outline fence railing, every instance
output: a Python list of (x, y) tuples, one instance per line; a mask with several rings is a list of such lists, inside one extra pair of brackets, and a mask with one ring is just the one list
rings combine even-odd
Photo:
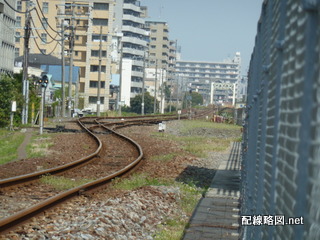
[(261, 15), (257, 28), (254, 51), (250, 62), (247, 105), (243, 139), (242, 153), (243, 157), (242, 168), (242, 204), (241, 215), (243, 239), (320, 239), (320, 76), (319, 72), (320, 42), (320, 0), (264, 0), (262, 7)]

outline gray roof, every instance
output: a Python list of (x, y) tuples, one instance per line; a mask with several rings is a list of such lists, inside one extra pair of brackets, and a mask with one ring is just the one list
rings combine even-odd
[[(42, 65), (61, 65), (61, 59), (58, 58), (50, 55), (36, 54), (29, 54), (29, 66), (31, 67), (35, 67), (39, 68)], [(15, 59), (15, 63), (19, 62), (23, 62), (23, 60), (24, 56), (20, 56), (16, 58)], [(67, 64), (67, 61), (66, 62)]]

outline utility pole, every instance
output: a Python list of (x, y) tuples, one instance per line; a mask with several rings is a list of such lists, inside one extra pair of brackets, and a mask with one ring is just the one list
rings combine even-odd
[[(65, 103), (66, 105), (65, 96), (66, 95), (65, 88), (66, 86), (62, 87), (62, 91), (65, 93), (62, 95), (63, 101), (62, 105), (63, 117), (71, 117), (72, 95), (72, 91), (73, 69), (73, 56), (75, 40), (75, 29), (76, 31), (75, 23), (75, 19), (80, 20), (80, 19), (89, 20), (89, 13), (83, 13), (79, 14), (75, 12), (76, 8), (85, 7), (86, 9), (89, 5), (84, 2), (86, 1), (78, 1), (84, 4), (76, 4), (75, 1), (72, 1), (72, 4), (56, 4), (56, 6), (62, 8), (61, 13), (58, 13), (57, 18), (61, 19), (61, 25), (62, 41), (61, 39), (62, 51), (61, 55), (62, 61), (62, 75), (62, 86), (65, 82), (65, 58), (64, 54), (65, 50), (64, 51), (65, 45), (65, 32), (66, 28), (65, 19), (72, 19), (68, 27), (67, 27), (70, 31), (68, 39), (69, 41), (69, 81), (68, 85), (69, 85), (67, 101), (67, 106), (68, 110), (66, 115), (66, 108)], [(78, 80), (77, 78), (76, 87), (76, 91), (75, 102), (74, 106), (76, 107), (78, 104)], [(82, 17), (79, 15), (87, 15), (87, 17)], [(82, 25), (77, 27), (83, 27)], [(67, 9), (68, 6), (68, 11)]]
[(158, 72), (157, 74), (158, 70), (157, 72), (158, 68), (158, 62), (156, 58), (156, 64), (155, 79), (155, 87), (154, 102), (154, 114), (156, 114), (156, 109), (157, 95), (157, 78)]
[(166, 69), (162, 68), (162, 77), (160, 89), (161, 91), (161, 104), (160, 113), (164, 113), (163, 108), (164, 110), (164, 104), (163, 99), (164, 95), (163, 97), (163, 91), (164, 77), (164, 70)]
[(97, 116), (100, 117), (100, 99), (101, 83), (101, 71), (102, 55), (102, 26), (100, 26), (100, 36), (99, 53), (99, 64), (98, 81), (98, 85), (97, 102)]
[(24, 48), (23, 69), (23, 80), (22, 78), (23, 84), (23, 91), (24, 103), (22, 111), (22, 124), (27, 124), (28, 122), (28, 115), (29, 95), (29, 90), (28, 71), (29, 51), (29, 42), (31, 31), (31, 24), (30, 19), (31, 21), (31, 15), (29, 9), (29, 2), (26, 1), (26, 12), (25, 16), (26, 22), (25, 20), (24, 35)]
[(65, 45), (64, 40), (65, 42), (64, 25), (64, 19), (62, 19), (61, 22), (61, 30), (62, 34), (61, 39), (61, 61), (62, 69), (61, 73), (62, 85), (61, 94), (62, 92), (62, 109), (61, 113), (63, 118), (65, 117), (65, 110), (66, 106), (65, 101), (65, 52), (64, 54), (65, 49)]
[(72, 105), (72, 87), (73, 69), (73, 57), (74, 43), (74, 39), (75, 29), (74, 22), (75, 16), (74, 18), (75, 12), (75, 6), (73, 1), (72, 7), (72, 11), (71, 24), (70, 29), (71, 29), (69, 37), (69, 55), (70, 59), (69, 72), (69, 84), (68, 103), (68, 117), (72, 117), (72, 113), (71, 109)]
[(144, 59), (143, 71), (143, 75), (142, 90), (142, 96), (141, 111), (141, 115), (144, 115), (145, 113), (145, 100), (144, 102), (145, 98), (144, 100), (145, 96), (145, 79), (146, 63), (146, 49), (144, 49), (144, 56), (143, 61)]
[(120, 75), (119, 84), (119, 93), (118, 91), (119, 99), (119, 115), (120, 117), (122, 113), (121, 112), (121, 104), (122, 106), (121, 99), (122, 96), (121, 95), (122, 79), (122, 69), (123, 53), (123, 43), (121, 39), (120, 45), (121, 43), (120, 52), (120, 58), (119, 71)]

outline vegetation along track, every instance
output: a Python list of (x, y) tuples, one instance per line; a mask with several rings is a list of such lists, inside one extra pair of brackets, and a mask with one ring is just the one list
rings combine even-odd
[[(91, 190), (100, 186), (106, 183), (112, 179), (126, 173), (136, 166), (141, 161), (143, 154), (141, 147), (131, 139), (124, 136), (105, 126), (92, 118), (81, 118), (78, 122), (96, 141), (98, 145), (97, 149), (91, 154), (73, 162), (62, 166), (20, 176), (0, 180), (1, 191), (6, 191), (4, 187), (12, 186), (33, 180), (42, 176), (50, 174), (59, 174), (72, 179), (81, 178), (87, 178), (89, 182), (84, 184), (67, 190), (61, 193), (51, 189), (47, 191), (39, 190), (37, 184), (32, 184), (27, 187), (19, 186), (19, 191), (11, 191), (24, 194), (29, 197), (20, 199), (25, 199), (30, 205), (31, 200), (37, 200), (36, 204), (29, 207), (4, 218), (0, 219), (0, 233), (4, 233), (45, 210), (54, 206), (66, 200), (83, 193), (85, 191)], [(101, 144), (107, 141), (117, 142), (114, 146), (117, 148), (111, 149), (107, 147), (111, 144)], [(90, 129), (86, 125), (86, 121), (91, 125)], [(95, 125), (92, 126), (92, 120), (95, 120)], [(126, 151), (127, 153), (130, 148), (129, 155), (123, 153)], [(25, 204), (21, 204), (20, 208), (24, 208)], [(76, 171), (69, 170), (77, 167)], [(125, 150), (118, 150), (124, 146)], [(125, 125), (122, 119), (121, 126)], [(158, 122), (155, 118), (152, 122)], [(90, 161), (95, 158), (98, 161)]]

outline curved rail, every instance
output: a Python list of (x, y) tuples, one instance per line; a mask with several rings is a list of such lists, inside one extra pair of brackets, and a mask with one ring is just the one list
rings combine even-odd
[(92, 158), (98, 155), (101, 150), (102, 146), (102, 142), (87, 128), (79, 121), (77, 122), (86, 130), (88, 134), (94, 138), (98, 144), (96, 151), (91, 154), (80, 159), (60, 166), (40, 171), (28, 174), (18, 176), (9, 178), (3, 179), (0, 180), (0, 188), (6, 187), (22, 183), (25, 183), (39, 178), (43, 175), (49, 174), (53, 175), (79, 166), (89, 162)]
[[(63, 202), (76, 196), (81, 195), (84, 191), (88, 191), (101, 186), (105, 184), (116, 177), (122, 176), (131, 170), (138, 165), (141, 161), (143, 157), (143, 152), (141, 146), (133, 140), (104, 126), (102, 127), (133, 144), (136, 148), (139, 154), (138, 158), (125, 167), (112, 174), (94, 181), (85, 184), (71, 189), (52, 197), (29, 208), (21, 211), (15, 214), (0, 220), (0, 233), (4, 233), (15, 227), (16, 227), (31, 218), (46, 210), (55, 206)], [(87, 129), (89, 133), (99, 140), (100, 145), (98, 153), (99, 152), (102, 144), (100, 140), (88, 129), (82, 124), (79, 119), (79, 124), (86, 129)], [(75, 162), (79, 162), (79, 160)]]

